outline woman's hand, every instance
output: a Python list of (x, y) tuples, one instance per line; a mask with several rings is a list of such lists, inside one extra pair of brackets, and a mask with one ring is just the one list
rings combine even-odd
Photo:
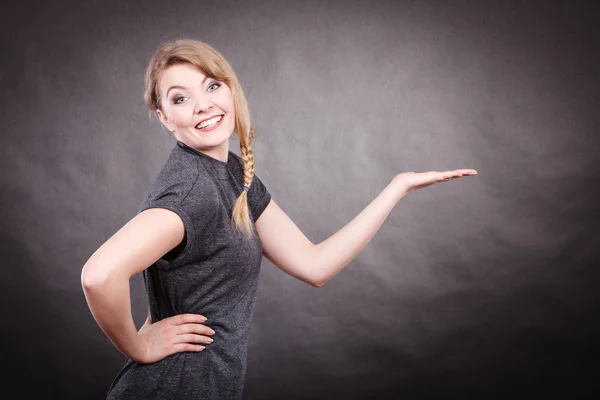
[(418, 173), (412, 172), (407, 172), (401, 173), (395, 176), (393, 180), (403, 187), (405, 195), (412, 191), (426, 187), (439, 182), (444, 182), (464, 176), (469, 176), (476, 175), (477, 171), (473, 169), (457, 169), (459, 170), (445, 171), (440, 172), (438, 171), (431, 171)]
[(210, 328), (202, 324), (207, 318), (197, 314), (180, 314), (161, 320), (153, 324), (149, 315), (144, 324), (138, 332), (142, 345), (143, 352), (141, 358), (134, 360), (140, 363), (145, 364), (156, 362), (174, 353), (192, 351), (198, 352), (204, 350), (205, 347), (197, 343), (209, 344), (214, 340), (209, 337), (203, 335), (213, 335), (215, 332)]

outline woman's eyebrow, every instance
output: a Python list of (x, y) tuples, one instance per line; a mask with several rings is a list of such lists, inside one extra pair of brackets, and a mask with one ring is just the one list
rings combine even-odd
[[(168, 98), (169, 91), (172, 89), (176, 89), (174, 88), (186, 90), (186, 88), (182, 86), (179, 86), (175, 85), (177, 86), (172, 86), (167, 90), (166, 95)], [(201, 83), (203, 84), (209, 77), (207, 76), (205, 76)]]
[(185, 90), (186, 88), (182, 86), (171, 86), (167, 91), (166, 95), (168, 98), (169, 91), (172, 89), (181, 89)]

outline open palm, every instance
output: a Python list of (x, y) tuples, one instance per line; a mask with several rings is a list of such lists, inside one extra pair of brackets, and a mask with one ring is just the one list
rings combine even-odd
[(477, 175), (477, 171), (473, 169), (457, 169), (459, 170), (443, 171), (430, 171), (417, 173), (415, 172), (407, 172), (401, 173), (395, 176), (394, 180), (398, 181), (398, 183), (404, 187), (406, 195), (407, 194), (412, 191), (426, 187), (439, 182), (444, 182), (465, 176)]

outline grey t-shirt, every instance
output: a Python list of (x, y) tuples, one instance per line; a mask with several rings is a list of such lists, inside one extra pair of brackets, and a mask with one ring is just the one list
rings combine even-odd
[[(150, 208), (164, 208), (177, 213), (185, 224), (186, 236), (182, 244), (167, 254), (143, 272), (149, 303), (149, 312), (153, 322), (178, 314), (197, 313), (207, 317), (205, 324), (214, 330), (213, 342), (200, 352), (179, 352), (151, 364), (141, 364), (128, 358), (109, 388), (107, 399), (242, 399), (247, 359), (247, 345), (262, 258), (262, 246), (257, 234), (248, 242), (231, 227), (233, 205), (243, 189), (243, 165), (240, 157), (229, 150), (227, 163), (211, 157), (177, 141), (166, 162), (139, 208), (138, 213)], [(256, 221), (270, 201), (271, 195), (255, 173), (248, 194), (248, 203), (252, 221)]]

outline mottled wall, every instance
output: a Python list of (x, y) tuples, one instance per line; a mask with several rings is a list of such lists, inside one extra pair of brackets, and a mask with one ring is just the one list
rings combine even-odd
[[(167, 2), (59, 1), (2, 5), (0, 29), (2, 36), (0, 72), (2, 139), (0, 149), (2, 357), (8, 367), (2, 378), (25, 397), (101, 399), (125, 360), (96, 324), (87, 306), (80, 283), (81, 268), (95, 250), (132, 217), (175, 142), (154, 119), (150, 121), (143, 100), (143, 73), (150, 55), (163, 40), (189, 36), (212, 44), (231, 61), (246, 89), (257, 137), (254, 146), (256, 171), (278, 203), (313, 242), (323, 241), (355, 217), (399, 172), (475, 168), (480, 175), (424, 188), (403, 198), (368, 245), (349, 266), (319, 290), (296, 280), (264, 260), (250, 345), (246, 390), (247, 399), (412, 398), (454, 395), (460, 398), (510, 398), (515, 394), (566, 395), (598, 388), (597, 372), (600, 367), (598, 269), (600, 251), (598, 183), (599, 127), (599, 17), (589, 2), (461, 1), (171, 1)], [(140, 327), (148, 310), (140, 274), (131, 283), (134, 318)], [(239, 154), (239, 142), (231, 140), (231, 149)]]

